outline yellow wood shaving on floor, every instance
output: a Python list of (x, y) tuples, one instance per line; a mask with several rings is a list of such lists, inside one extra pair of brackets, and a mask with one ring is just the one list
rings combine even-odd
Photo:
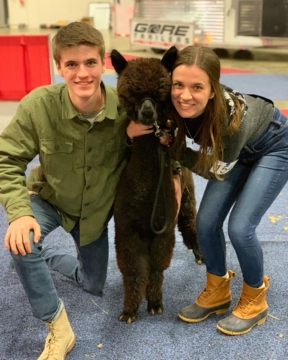
[(273, 223), (275, 223), (281, 219), (282, 219), (282, 216), (278, 215), (280, 216), (276, 216), (270, 215), (272, 216), (269, 216), (270, 221)]
[(266, 315), (274, 319), (279, 320), (281, 320), (279, 318), (270, 314)]

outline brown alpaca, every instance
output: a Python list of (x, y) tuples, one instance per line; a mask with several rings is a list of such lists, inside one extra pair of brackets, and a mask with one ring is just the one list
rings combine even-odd
[[(123, 277), (124, 289), (124, 308), (118, 319), (130, 323), (136, 320), (138, 309), (145, 295), (148, 302), (148, 311), (151, 315), (163, 312), (162, 297), (163, 271), (169, 267), (175, 243), (175, 231), (177, 207), (172, 169), (170, 162), (168, 148), (160, 144), (159, 140), (153, 133), (135, 138), (132, 144), (130, 159), (121, 176), (117, 190), (114, 207), (115, 233), (115, 243), (117, 263)], [(121, 105), (126, 111), (129, 118), (137, 122), (163, 129), (168, 118), (171, 107), (170, 95), (171, 81), (169, 70), (175, 59), (177, 51), (173, 46), (164, 56), (161, 60), (153, 58), (140, 58), (128, 61), (115, 49), (111, 53), (112, 63), (118, 75), (117, 90)], [(194, 186), (191, 172), (183, 167), (181, 181), (183, 194), (178, 219), (178, 228), (182, 234), (185, 245), (193, 250), (197, 263), (203, 262), (198, 244), (196, 232), (196, 203), (194, 193)]]

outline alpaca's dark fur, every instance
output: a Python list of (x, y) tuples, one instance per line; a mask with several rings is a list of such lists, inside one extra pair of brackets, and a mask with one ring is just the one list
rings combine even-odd
[[(161, 234), (155, 234), (152, 230), (150, 225), (151, 215), (161, 171), (159, 161), (159, 148), (168, 153), (168, 148), (160, 144), (159, 140), (153, 133), (135, 138), (132, 144), (130, 159), (122, 174), (117, 190), (114, 208), (115, 230), (115, 245), (118, 266), (123, 276), (124, 290), (124, 308), (119, 319), (128, 323), (132, 322), (136, 319), (138, 309), (142, 300), (146, 296), (148, 303), (148, 313), (163, 313), (162, 296), (163, 271), (169, 267), (175, 242), (175, 231), (177, 207), (172, 171), (169, 159), (166, 153), (162, 185), (157, 203), (153, 225), (156, 232), (161, 232), (166, 222), (167, 226)], [(175, 60), (176, 52), (175, 48), (167, 52), (161, 61), (154, 58), (141, 58), (127, 62), (116, 50), (112, 50), (111, 57), (112, 63), (118, 75), (117, 89), (121, 105), (126, 111), (129, 118), (137, 122), (152, 126), (155, 120), (162, 129), (169, 117), (171, 80), (168, 70)], [(196, 216), (196, 203), (194, 195), (194, 185), (190, 171), (183, 168), (182, 185), (183, 192), (180, 212), (178, 218), (178, 226), (187, 247), (193, 250), (197, 262), (201, 263), (202, 259), (197, 240), (195, 220)]]

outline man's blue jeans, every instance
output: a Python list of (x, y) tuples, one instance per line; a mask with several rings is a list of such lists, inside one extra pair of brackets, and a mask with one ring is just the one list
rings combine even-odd
[(226, 174), (222, 182), (215, 179), (209, 180), (202, 199), (197, 216), (197, 228), (200, 246), (208, 272), (222, 277), (227, 271), (226, 262), (226, 247), (223, 229), (223, 223), (232, 207), (228, 223), (228, 235), (237, 255), (245, 283), (252, 287), (258, 287), (262, 285), (264, 272), (263, 265), (263, 255), (260, 243), (256, 234), (256, 229), (261, 219), (280, 192), (288, 180), (288, 122), (286, 117), (275, 107), (273, 120), (258, 138), (246, 145), (242, 151), (238, 161), (231, 171)]
[(102, 295), (102, 291), (104, 286), (107, 274), (108, 256), (108, 231), (106, 228), (99, 238), (90, 244), (80, 247), (79, 228), (78, 223), (71, 232), (77, 251), (77, 258), (64, 252), (59, 249), (54, 249), (47, 244), (43, 245), (44, 238), (55, 229), (62, 225), (61, 217), (54, 207), (47, 202), (41, 199), (37, 194), (31, 196), (31, 202), (35, 218), (41, 227), (41, 237), (37, 245), (33, 241), (33, 232), (30, 233), (30, 240), (32, 252), (23, 256), (21, 254), (15, 255), (11, 253), (15, 266), (17, 272), (32, 308), (34, 315), (45, 322), (50, 321), (56, 316), (59, 310), (60, 302), (50, 272), (49, 268), (57, 271), (70, 278), (74, 279), (79, 285), (83, 289), (96, 295)]

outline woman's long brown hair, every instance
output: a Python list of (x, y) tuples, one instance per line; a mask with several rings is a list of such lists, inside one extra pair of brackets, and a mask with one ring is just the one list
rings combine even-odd
[[(200, 150), (198, 152), (198, 157), (193, 171), (205, 177), (209, 176), (209, 170), (213, 167), (215, 176), (219, 179), (222, 178), (216, 172), (216, 167), (218, 160), (223, 161), (223, 136), (233, 134), (239, 127), (241, 120), (241, 106), (237, 98), (233, 97), (236, 106), (236, 110), (230, 121), (228, 130), (224, 128), (223, 123), (227, 121), (227, 117), (229, 117), (228, 108), (223, 93), (222, 86), (220, 83), (220, 60), (212, 49), (200, 46), (189, 46), (179, 51), (173, 67), (172, 72), (178, 65), (196, 65), (207, 73), (211, 86), (211, 90), (214, 94), (214, 98), (210, 99), (205, 109), (203, 123), (200, 130), (199, 137)], [(174, 117), (179, 129), (174, 145), (176, 153), (180, 156), (181, 153), (186, 146), (186, 130), (184, 122), (175, 109)]]

